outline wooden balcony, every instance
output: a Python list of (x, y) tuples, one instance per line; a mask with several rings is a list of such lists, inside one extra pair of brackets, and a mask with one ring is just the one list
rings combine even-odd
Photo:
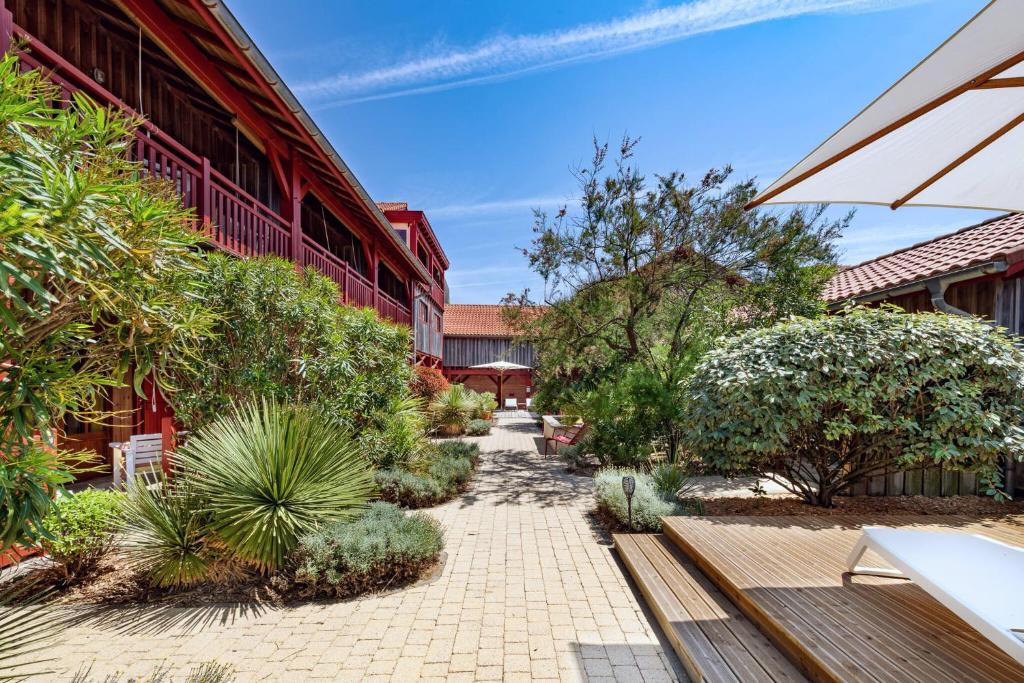
[[(358, 307), (374, 307), (383, 318), (411, 327), (412, 321), (410, 310), (391, 297), (377, 290), (370, 281), (305, 234), (293, 242), (293, 231), (301, 228), (252, 196), (212, 167), (208, 158), (198, 156), (154, 125), (146, 121), (137, 129), (136, 142), (130, 153), (132, 159), (140, 162), (144, 173), (171, 182), (185, 207), (195, 210), (197, 227), (207, 234), (212, 245), (241, 257), (275, 255), (306, 266), (312, 266), (337, 283), (343, 303)], [(55, 52), (15, 25), (14, 33), (29, 42), (31, 51), (20, 53), (23, 68), (41, 70), (68, 95), (73, 92), (82, 91), (95, 99), (137, 116), (135, 111)]]

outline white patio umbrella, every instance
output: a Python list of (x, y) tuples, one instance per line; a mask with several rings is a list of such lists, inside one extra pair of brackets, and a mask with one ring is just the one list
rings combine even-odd
[(503, 394), (504, 374), (506, 371), (517, 370), (531, 370), (529, 366), (512, 363), (505, 361), (496, 361), (494, 362), (470, 366), (473, 369), (486, 369), (496, 371), (497, 377), (497, 398), (500, 406), (502, 404)]
[(530, 366), (521, 365), (504, 361), (498, 361), (489, 363), (470, 366), (471, 368), (478, 369), (493, 369), (502, 372), (509, 370), (526, 370), (531, 369)]
[(904, 205), (937, 206), (1024, 211), (1024, 98), (1024, 0), (994, 0), (909, 73), (751, 202), (748, 208), (764, 203), (860, 203), (888, 205), (894, 209)]

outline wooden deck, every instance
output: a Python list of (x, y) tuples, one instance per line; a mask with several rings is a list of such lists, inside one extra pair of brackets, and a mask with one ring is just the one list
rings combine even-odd
[(614, 537), (616, 549), (634, 578), (692, 680), (742, 683), (762, 681), (806, 681), (804, 677), (768, 639), (663, 535), (619, 534)]
[[(778, 660), (766, 643), (751, 637), (748, 627), (753, 624), (808, 678), (819, 681), (1024, 681), (1024, 669), (910, 581), (844, 574), (845, 560), (863, 525), (906, 526), (956, 532), (979, 533), (1017, 545), (1024, 545), (1024, 517), (994, 522), (958, 517), (833, 517), (769, 517), (669, 518), (665, 525), (665, 536), (616, 536), (616, 546), (685, 663), (693, 659), (699, 679), (715, 680), (793, 680), (794, 671), (776, 667)], [(736, 668), (752, 657), (764, 673), (751, 669), (746, 676)], [(727, 596), (733, 605), (706, 596)], [(881, 558), (865, 557), (865, 563), (882, 563)], [(700, 647), (714, 640), (712, 652)], [(705, 640), (693, 636), (695, 625)], [(1006, 586), (1006, 590), (1021, 590), (1020, 586)], [(745, 653), (734, 649), (737, 641)], [(749, 621), (740, 621), (738, 611)]]

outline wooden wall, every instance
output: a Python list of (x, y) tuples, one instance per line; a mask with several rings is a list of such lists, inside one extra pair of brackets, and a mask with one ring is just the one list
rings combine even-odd
[(137, 25), (109, 0), (6, 0), (5, 4), (12, 11), (15, 22), (96, 81), (102, 72), (102, 86), (129, 106), (142, 113), (156, 125), (197, 155), (209, 158), (214, 168), (275, 211), (279, 210), (280, 194), (270, 165), (261, 151), (236, 130), (230, 114), (202, 89), (155, 43), (143, 36), (140, 81), (139, 37)]
[(533, 347), (528, 344), (513, 344), (510, 338), (451, 337), (446, 335), (444, 339), (444, 366), (449, 367), (469, 367), (499, 361), (504, 361), (529, 367), (533, 367), (535, 361)]

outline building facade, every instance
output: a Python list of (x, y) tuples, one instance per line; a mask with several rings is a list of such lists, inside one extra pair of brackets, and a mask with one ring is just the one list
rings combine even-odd
[[(343, 303), (376, 309), (383, 318), (412, 327), (415, 301), (428, 299), (434, 312), (443, 311), (443, 274), (448, 262), (421, 212), (414, 240), (403, 239), (221, 1), (179, 0), (0, 0), (0, 50), (18, 49), (23, 67), (41, 69), (69, 95), (77, 91), (143, 120), (132, 154), (144, 173), (170, 181), (185, 206), (195, 210), (196, 229), (208, 234), (210, 246), (241, 257), (275, 255), (318, 270), (337, 283)], [(169, 432), (170, 411), (148, 381), (145, 401), (128, 389), (115, 389), (110, 402), (127, 417), (112, 426), (66, 425), (68, 448), (93, 448), (109, 457), (108, 444), (138, 433)], [(412, 342), (416, 357), (440, 363), (440, 334), (415, 334)], [(413, 251), (422, 243), (428, 247), (428, 258), (417, 257)], [(441, 323), (431, 318), (435, 331)], [(432, 271), (441, 268), (440, 280)]]
[(436, 368), (442, 366), (443, 344), (443, 320), (448, 293), (445, 275), (450, 263), (424, 212), (419, 210), (410, 210), (406, 202), (379, 202), (378, 206), (390, 222), (396, 234), (409, 248), (429, 274), (429, 282), (417, 282), (414, 291), (412, 312), (417, 364)]
[[(515, 332), (504, 319), (504, 307), (500, 305), (448, 304), (444, 318), (444, 374), (450, 381), (462, 383), (474, 391), (494, 393), (502, 408), (507, 399), (513, 399), (524, 408), (532, 393), (535, 356), (533, 347), (528, 343), (517, 341)], [(502, 362), (524, 367), (509, 369), (479, 367)]]

